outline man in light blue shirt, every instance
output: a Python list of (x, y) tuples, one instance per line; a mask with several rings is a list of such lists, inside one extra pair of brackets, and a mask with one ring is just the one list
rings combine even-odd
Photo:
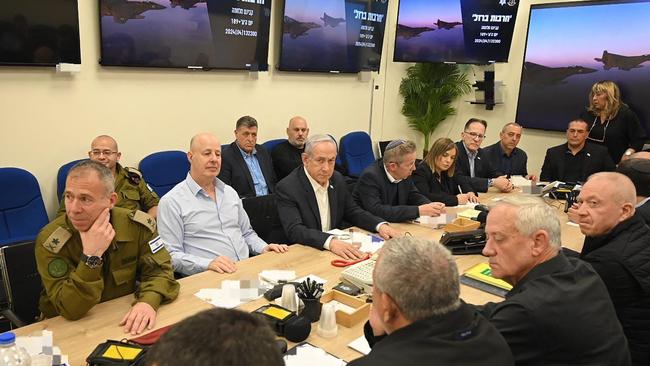
[(245, 198), (268, 195), (273, 192), (276, 181), (276, 177), (271, 157), (268, 151), (262, 146), (257, 143), (258, 122), (251, 116), (243, 116), (236, 122), (235, 141), (222, 149), (223, 164), (219, 175), (219, 179), (234, 188), (240, 198)]
[(235, 190), (217, 178), (221, 167), (221, 146), (215, 135), (205, 133), (194, 136), (191, 141), (188, 156), (191, 166), (186, 179), (177, 185), (162, 198), (159, 206), (158, 223), (159, 233), (172, 258), (172, 263), (175, 271), (185, 275), (189, 275), (207, 270), (213, 270), (220, 273), (231, 273), (236, 271), (235, 262), (249, 257), (249, 253), (263, 253), (271, 251), (280, 253), (288, 251), (287, 245), (268, 244), (258, 237), (250, 224), (249, 219)]
[(255, 190), (256, 196), (261, 196), (269, 194), (269, 190), (261, 169), (257, 155), (257, 149), (255, 148), (249, 153), (245, 151), (239, 147), (239, 150), (248, 168), (252, 178)]

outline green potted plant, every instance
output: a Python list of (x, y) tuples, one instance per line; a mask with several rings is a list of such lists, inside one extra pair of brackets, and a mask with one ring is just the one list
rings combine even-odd
[(414, 130), (424, 134), (424, 154), (428, 153), (430, 137), (439, 124), (449, 116), (456, 114), (456, 109), (451, 104), (458, 97), (471, 91), (471, 85), (464, 70), (456, 64), (430, 63), (417, 63), (407, 69), (407, 76), (403, 78), (400, 84), (399, 93), (404, 99), (401, 113), (407, 118), (409, 126)]

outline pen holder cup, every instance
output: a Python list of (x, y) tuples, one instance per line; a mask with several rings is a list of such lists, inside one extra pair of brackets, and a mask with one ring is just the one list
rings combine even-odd
[(311, 298), (307, 299), (301, 298), (302, 303), (303, 301), (304, 307), (302, 311), (301, 315), (309, 319), (312, 323), (318, 321), (320, 317), (322, 308), (322, 303), (320, 302), (320, 298), (315, 299)]

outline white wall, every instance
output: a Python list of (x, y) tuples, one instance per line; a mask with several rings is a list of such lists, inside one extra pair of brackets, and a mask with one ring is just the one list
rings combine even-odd
[[(338, 136), (352, 130), (370, 130), (374, 141), (406, 136), (422, 143), (418, 135), (409, 129), (405, 119), (400, 113), (401, 99), (398, 94), (399, 83), (408, 64), (392, 62), (398, 1), (391, 0), (387, 22), (381, 73), (373, 73), (370, 81), (359, 81), (356, 75), (337, 75), (280, 72), (272, 70), (277, 61), (282, 0), (274, 0), (269, 57), (271, 71), (259, 74), (259, 80), (254, 80), (245, 72), (192, 72), (181, 70), (129, 69), (100, 67), (97, 62), (100, 57), (97, 1), (79, 0), (82, 59), (81, 73), (73, 76), (55, 74), (52, 69), (0, 67), (0, 166), (17, 166), (31, 171), (39, 180), (48, 212), (52, 215), (57, 208), (56, 173), (59, 165), (85, 156), (92, 138), (99, 134), (110, 134), (118, 140), (124, 165), (136, 166), (141, 158), (154, 151), (173, 149), (186, 150), (190, 136), (200, 131), (213, 131), (225, 142), (231, 141), (235, 121), (240, 115), (249, 114), (257, 118), (261, 126), (259, 141), (283, 136), (286, 123), (291, 116), (298, 114), (308, 117), (312, 133), (325, 132)], [(490, 124), (485, 146), (497, 140), (499, 126), (514, 119), (530, 1), (521, 1), (509, 63), (496, 65), (496, 78), (507, 83), (505, 104), (496, 106), (492, 112), (462, 101), (457, 102), (459, 113), (441, 125), (433, 137), (448, 136), (457, 141), (464, 122), (471, 117), (485, 118)], [(539, 172), (546, 147), (563, 142), (563, 134), (526, 130), (520, 146), (529, 153), (529, 171)]]

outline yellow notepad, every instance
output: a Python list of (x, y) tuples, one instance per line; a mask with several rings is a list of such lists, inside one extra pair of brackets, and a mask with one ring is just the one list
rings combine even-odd
[(492, 272), (490, 267), (488, 263), (481, 263), (472, 267), (463, 274), (468, 277), (497, 287), (506, 290), (511, 290), (513, 286), (506, 282), (502, 280), (492, 277)]
[(110, 345), (103, 354), (102, 356), (108, 358), (119, 360), (134, 360), (142, 351), (142, 349), (138, 348), (131, 347), (127, 345), (124, 346)]

